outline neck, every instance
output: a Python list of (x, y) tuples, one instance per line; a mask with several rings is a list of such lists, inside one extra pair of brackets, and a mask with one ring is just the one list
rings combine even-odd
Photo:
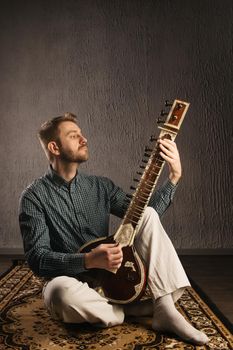
[(78, 167), (78, 164), (76, 163), (71, 163), (63, 162), (56, 160), (55, 160), (51, 162), (52, 167), (58, 174), (60, 176), (66, 181), (68, 182), (72, 180), (76, 175)]

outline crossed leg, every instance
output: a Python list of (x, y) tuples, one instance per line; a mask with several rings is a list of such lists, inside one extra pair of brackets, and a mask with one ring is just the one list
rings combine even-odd
[(169, 238), (163, 228), (156, 212), (153, 208), (148, 207), (145, 211), (135, 240), (135, 246), (139, 254), (143, 260), (148, 270), (148, 285), (151, 293), (152, 301), (133, 304), (124, 307), (120, 305), (110, 304), (107, 299), (101, 296), (93, 289), (84, 283), (72, 277), (63, 276), (57, 277), (50, 281), (44, 289), (43, 293), (45, 304), (54, 319), (58, 319), (64, 322), (75, 323), (89, 322), (102, 325), (107, 327), (121, 324), (124, 320), (125, 313), (137, 316), (144, 316), (153, 312), (153, 318), (152, 327), (156, 330), (170, 331), (176, 334), (185, 340), (198, 344), (205, 344), (208, 340), (207, 336), (190, 325), (176, 309), (174, 304), (180, 297), (186, 287), (190, 285), (187, 277), (174, 248)]

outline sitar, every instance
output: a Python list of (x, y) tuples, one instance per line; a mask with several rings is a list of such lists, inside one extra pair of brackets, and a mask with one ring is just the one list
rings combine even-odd
[(89, 252), (100, 244), (109, 243), (114, 243), (119, 244), (122, 248), (123, 256), (123, 260), (119, 269), (115, 270), (95, 269), (91, 269), (86, 273), (81, 274), (80, 279), (85, 280), (98, 287), (102, 294), (112, 303), (127, 304), (140, 299), (145, 290), (147, 278), (147, 273), (144, 265), (134, 246), (134, 240), (138, 230), (142, 216), (148, 204), (157, 183), (165, 162), (160, 153), (160, 149), (158, 139), (169, 139), (174, 141), (177, 135), (190, 104), (176, 99), (171, 105), (167, 100), (164, 106), (171, 107), (169, 112), (162, 111), (161, 116), (168, 115), (165, 121), (157, 120), (164, 124), (159, 127), (160, 133), (157, 139), (152, 135), (151, 142), (155, 142), (152, 148), (146, 147), (143, 162), (140, 166), (140, 171), (136, 173), (141, 177), (137, 180), (137, 187), (131, 187), (134, 191), (132, 195), (128, 195), (129, 201), (125, 215), (116, 233), (107, 237), (104, 237), (88, 242), (80, 248), (79, 252), (84, 253)]

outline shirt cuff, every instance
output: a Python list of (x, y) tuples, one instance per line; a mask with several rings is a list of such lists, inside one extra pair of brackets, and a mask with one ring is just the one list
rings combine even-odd
[(75, 263), (76, 263), (77, 270), (76, 270), (78, 274), (83, 272), (87, 272), (88, 270), (87, 268), (86, 270), (85, 263), (85, 253), (79, 253), (74, 255), (76, 255)]
[(176, 185), (171, 182), (170, 179), (167, 179), (162, 188), (163, 189), (163, 193), (168, 195), (172, 201), (173, 198), (179, 183), (176, 184)]

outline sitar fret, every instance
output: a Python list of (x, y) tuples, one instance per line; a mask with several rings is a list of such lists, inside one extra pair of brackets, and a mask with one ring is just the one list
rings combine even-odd
[(137, 208), (142, 211), (144, 210), (144, 207), (139, 206), (134, 203), (134, 204), (131, 205)]
[(129, 209), (129, 214), (132, 210), (133, 214), (134, 212), (138, 215), (141, 215), (142, 214), (142, 210), (139, 211), (138, 209), (133, 206)]

